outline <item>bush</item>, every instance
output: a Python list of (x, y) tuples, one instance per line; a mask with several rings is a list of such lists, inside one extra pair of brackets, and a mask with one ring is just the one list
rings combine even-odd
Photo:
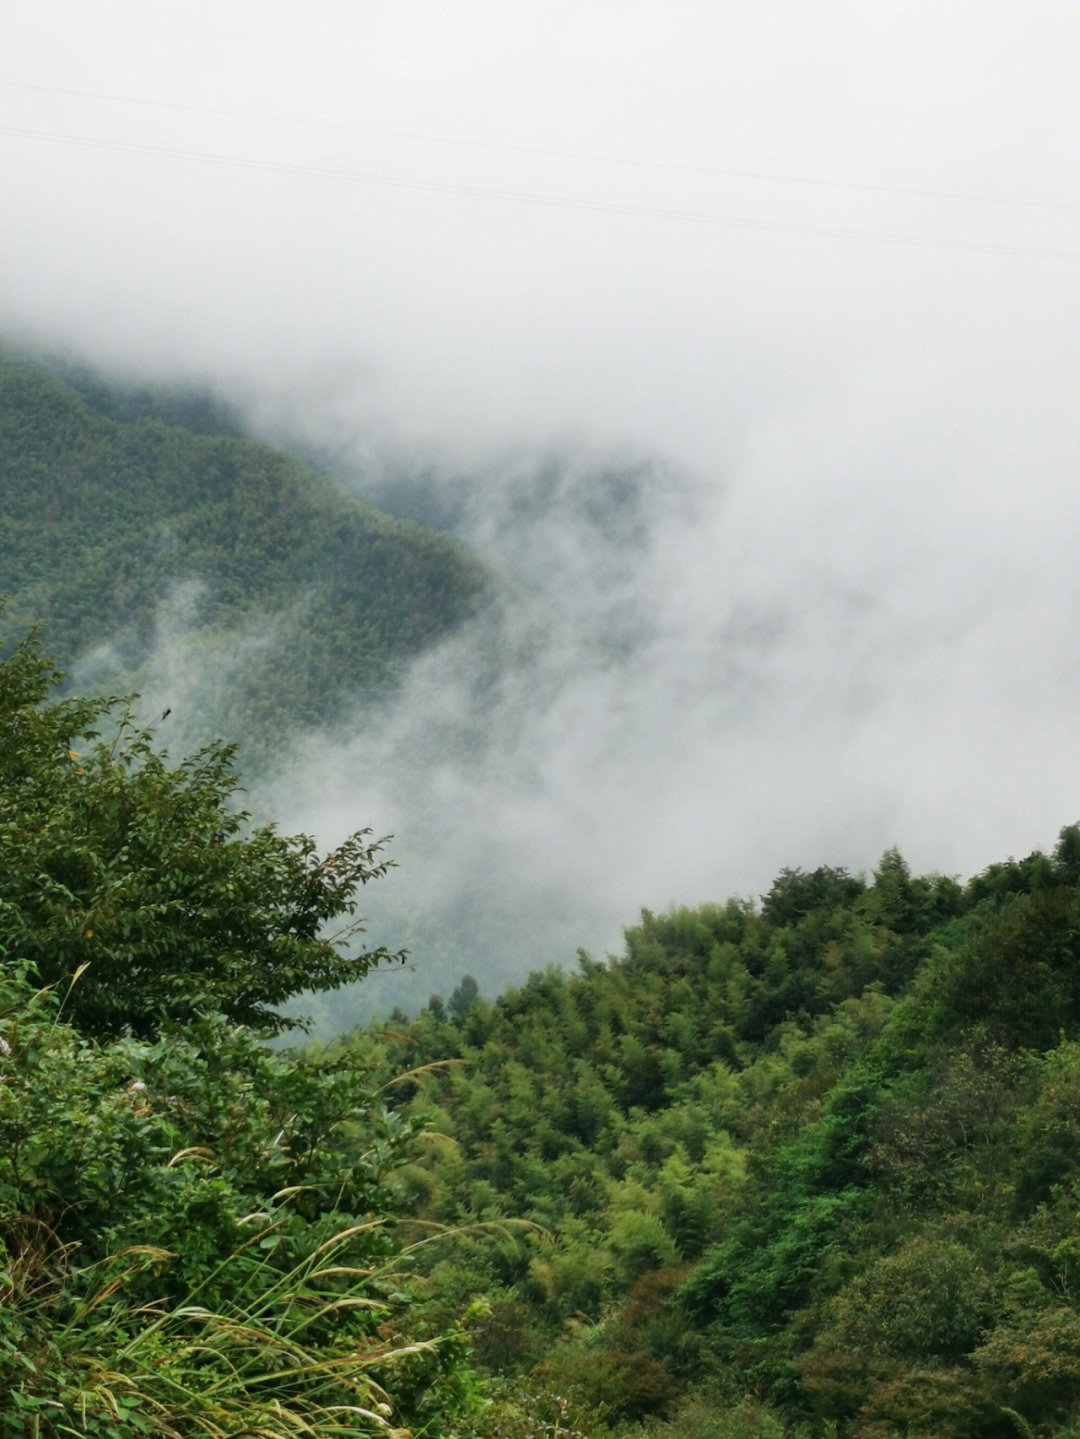
[[(267, 827), (250, 834), (234, 806), (230, 749), (216, 746), (175, 769), (124, 722), (111, 746), (93, 742), (93, 727), (109, 710), (107, 701), (46, 702), (51, 669), (26, 645), (0, 664), (0, 1433), (45, 1439), (265, 1435), (386, 1434), (395, 1417), (445, 1433), (474, 1398), (456, 1346), (410, 1337), (389, 1172), (404, 1160), (411, 1127), (387, 1109), (352, 1056), (307, 1057), (267, 1051), (259, 1036), (284, 1027), (273, 1006), (302, 986), (332, 986), (369, 969), (375, 955), (345, 958), (320, 932), (322, 921), (353, 912), (355, 889), (381, 870), (362, 835), (321, 860), (309, 839), (282, 839)], [(72, 748), (77, 735), (90, 736), (88, 753)]]

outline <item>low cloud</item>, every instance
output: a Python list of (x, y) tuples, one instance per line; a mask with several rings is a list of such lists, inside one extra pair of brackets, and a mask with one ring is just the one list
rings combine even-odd
[[(617, 941), (638, 908), (760, 891), (783, 864), (868, 866), (893, 843), (918, 867), (963, 873), (1042, 844), (1079, 813), (1078, 698), (1078, 229), (1077, 30), (1069, 7), (990, 8), (973, 27), (969, 6), (884, 0), (873, 9), (800, 0), (735, 0), (707, 16), (700, 3), (420, 3), (411, 10), (269, 0), (253, 28), (238, 9), (194, 0), (179, 18), (127, 0), (19, 6), (5, 32), (0, 324), (46, 346), (62, 345), (142, 379), (203, 379), (244, 407), (261, 432), (336, 453), (341, 481), (399, 510), (422, 500), (502, 577), (500, 609), (415, 665), (387, 711), (357, 714), (350, 733), (308, 737), (273, 792), (290, 825), (335, 837), (357, 821), (395, 832), (401, 867), (369, 907), (437, 984), (474, 950), (504, 976)], [(638, 530), (598, 526), (578, 500), (613, 471), (648, 476)], [(184, 673), (187, 641), (175, 642), (162, 674)], [(545, 472), (561, 477), (541, 504)]]
[[(652, 463), (566, 453), (491, 462), (468, 477), (427, 469), (426, 496), (501, 579), (495, 607), (413, 665), (395, 699), (377, 712), (361, 711), (335, 737), (308, 735), (269, 791), (274, 811), (334, 842), (360, 821), (391, 833), (400, 870), (367, 900), (375, 939), (410, 947), (415, 975), (369, 981), (365, 1004), (409, 1006), (473, 973), (490, 992), (546, 964), (572, 964), (577, 947), (612, 952), (640, 910), (759, 894), (784, 865), (840, 864), (866, 872), (895, 843), (917, 868), (969, 875), (998, 857), (1052, 843), (1059, 826), (1075, 818), (1063, 797), (1079, 794), (1080, 760), (1066, 742), (1068, 707), (1077, 682), (1076, 622), (1045, 624), (1062, 577), (1033, 575), (1021, 558), (967, 549), (960, 535), (927, 547), (920, 522), (883, 539), (873, 558), (855, 548), (844, 567), (831, 508), (804, 512), (779, 564), (748, 522), (749, 494), (701, 485)], [(377, 483), (383, 503), (394, 503), (383, 466)]]

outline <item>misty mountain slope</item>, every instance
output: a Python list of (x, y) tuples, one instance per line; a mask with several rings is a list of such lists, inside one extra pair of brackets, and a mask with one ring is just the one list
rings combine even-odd
[(0, 587), (8, 597), (3, 631), (16, 636), (35, 625), (76, 686), (138, 688), (150, 707), (173, 707), (174, 740), (189, 742), (224, 732), (240, 739), (249, 755), (272, 747), (291, 730), (335, 720), (346, 695), (375, 692), (391, 683), (405, 662), (474, 613), (486, 586), (481, 568), (449, 540), (341, 495), (330, 483), (281, 453), (235, 434), (200, 433), (157, 416), (182, 416), (211, 431), (229, 420), (223, 411), (140, 393), (133, 396), (82, 376), (80, 390), (41, 366), (0, 356)]
[[(410, 949), (417, 977), (379, 976), (358, 999), (387, 1011), (435, 991), (448, 995), (468, 971), (488, 994), (576, 953), (613, 951), (641, 908), (705, 901), (717, 893), (757, 894), (785, 853), (808, 865), (824, 850), (857, 873), (895, 844), (927, 870), (973, 874), (1007, 838), (1005, 820), (1030, 843), (1060, 816), (1061, 795), (1078, 793), (1077, 750), (1065, 716), (1076, 713), (1075, 566), (1066, 581), (1054, 562), (1050, 528), (1011, 517), (1008, 545), (972, 540), (975, 509), (925, 503), (907, 460), (882, 469), (821, 446), (809, 430), (795, 447), (766, 434), (719, 475), (691, 474), (636, 453), (568, 445), (461, 459), (429, 447), (408, 463), (378, 463), (366, 425), (313, 403), (324, 434), (339, 437), (338, 462), (319, 460), (360, 498), (443, 527), (500, 578), (499, 604), (418, 658), (376, 725), (344, 727), (339, 737), (308, 736), (282, 772), (271, 809), (332, 839), (346, 833), (355, 805), (346, 786), (329, 794), (317, 778), (328, 769), (357, 777), (361, 811), (394, 837), (399, 870), (378, 897), (378, 938)], [(340, 994), (320, 1021), (330, 1027), (360, 1016)]]
[[(124, 388), (86, 369), (48, 367), (5, 359), (0, 367), (0, 592), (10, 596), (2, 623), (10, 636), (40, 624), (45, 645), (84, 693), (137, 688), (149, 718), (171, 708), (164, 738), (175, 752), (218, 734), (239, 742), (247, 775), (259, 773), (252, 806), (327, 835), (363, 822), (392, 835), (399, 868), (375, 902), (372, 931), (410, 949), (416, 974), (387, 973), (357, 995), (338, 995), (320, 1025), (340, 1030), (371, 1009), (417, 1004), (472, 970), (490, 988), (591, 945), (613, 943), (641, 900), (632, 870), (614, 901), (606, 879), (621, 818), (598, 843), (594, 828), (631, 766), (645, 775), (672, 735), (700, 722), (720, 730), (736, 700), (745, 708), (747, 634), (734, 635), (729, 607), (714, 606), (685, 581), (708, 496), (654, 460), (563, 448), (513, 454), (455, 468), (388, 457), (326, 456), (314, 405), (308, 444), (284, 441), (312, 464), (241, 436), (244, 423), (217, 401), (185, 391)], [(579, 783), (591, 775), (596, 814)]]
[(154, 420), (201, 434), (251, 439), (251, 433), (240, 412), (207, 386), (186, 382), (167, 384), (115, 379), (85, 363), (63, 358), (47, 357), (44, 363), (53, 376), (72, 388), (92, 408), (120, 422)]
[[(341, 1030), (379, 1010), (416, 1007), (434, 990), (448, 995), (465, 973), (474, 974), (487, 994), (550, 964), (572, 963), (579, 947), (602, 950), (618, 944), (622, 926), (650, 901), (661, 851), (657, 836), (676, 810), (692, 824), (701, 806), (702, 775), (671, 763), (670, 750), (700, 755), (703, 732), (716, 744), (755, 711), (771, 641), (768, 612), (731, 605), (707, 552), (717, 492), (652, 459), (567, 448), (509, 454), (467, 468), (356, 466), (324, 464), (367, 501), (446, 526), (497, 578), (492, 605), (413, 662), (402, 684), (366, 724), (360, 714), (335, 735), (307, 733), (272, 777), (267, 808), (294, 825), (311, 816), (328, 839), (344, 830), (362, 793), (361, 810), (380, 831), (392, 832), (398, 868), (372, 902), (371, 933), (408, 949), (414, 971), (380, 973), (359, 989), (302, 1004), (323, 1033)], [(353, 783), (328, 793), (320, 777), (328, 772), (353, 776)]]

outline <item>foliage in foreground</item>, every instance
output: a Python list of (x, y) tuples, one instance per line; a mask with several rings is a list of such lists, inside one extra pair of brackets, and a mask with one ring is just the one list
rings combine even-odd
[(145, 736), (121, 724), (108, 747), (86, 732), (108, 721), (104, 703), (48, 700), (51, 670), (26, 646), (0, 663), (0, 1432), (6, 1435), (169, 1436), (392, 1434), (466, 1435), (475, 1398), (455, 1344), (418, 1325), (410, 1296), (410, 1269), (434, 1231), (409, 1227), (388, 1177), (404, 1161), (415, 1125), (391, 1111), (355, 1058), (324, 1062), (266, 1050), (259, 1037), (280, 1027), (271, 1006), (314, 982), (329, 986), (366, 970), (378, 955), (350, 959), (320, 933), (322, 921), (352, 910), (356, 888), (379, 870), (362, 835), (323, 859), (308, 840), (249, 830), (229, 804), (233, 791), (228, 750), (214, 749), (173, 770)]
[(33, 989), (25, 975), (7, 968), (1, 994), (0, 1208), (5, 1259), (0, 1285), (0, 1411), (5, 1433), (82, 1434), (294, 1434), (302, 1422), (332, 1434), (348, 1414), (353, 1433), (389, 1428), (396, 1368), (440, 1365), (436, 1347), (400, 1338), (391, 1222), (382, 1173), (403, 1141), (403, 1133), (370, 1101), (356, 1072), (333, 1074), (266, 1054), (246, 1033), (209, 1019), (190, 1033), (166, 1032), (159, 1041), (95, 1042), (64, 1022), (57, 993)]
[[(58, 677), (32, 646), (22, 645), (0, 665), (0, 902), (4, 948), (11, 959), (30, 962), (46, 984), (83, 971), (68, 1008), (82, 1029), (104, 1034), (153, 1034), (165, 1018), (183, 1022), (213, 1011), (269, 1035), (296, 1024), (279, 1016), (276, 1007), (303, 990), (329, 990), (359, 978), (389, 956), (385, 949), (354, 953), (356, 892), (387, 869), (378, 844), (363, 830), (323, 857), (307, 836), (283, 837), (271, 825), (252, 830), (234, 802), (237, 790), (232, 748), (215, 743), (174, 768), (109, 700), (47, 700)], [(113, 732), (107, 742), (94, 732), (104, 725)]]

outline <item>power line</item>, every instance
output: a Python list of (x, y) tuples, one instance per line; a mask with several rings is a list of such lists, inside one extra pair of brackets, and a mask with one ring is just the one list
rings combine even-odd
[(180, 160), (255, 171), (334, 180), (448, 196), (649, 219), (681, 221), (723, 228), (919, 248), (1024, 258), (1080, 260), (1080, 250), (1022, 245), (995, 241), (960, 239), (727, 214), (707, 209), (667, 207), (426, 180), (362, 170), (255, 158), (218, 152), (69, 135), (56, 132), (0, 125), (0, 134), (14, 138), (44, 141), (76, 148)]
[(286, 115), (172, 101), (131, 97), (90, 90), (0, 79), (0, 87), (47, 94), (55, 94), (182, 113), (203, 115), (220, 118), (280, 124), (388, 139), (404, 140), (448, 147), (534, 156), (538, 158), (565, 159), (612, 166), (635, 167), (721, 176), (727, 173), (719, 167), (678, 160), (606, 155), (475, 138), (433, 135), (428, 133), (358, 125), (347, 121)]
[(0, 88), (99, 100), (109, 103), (238, 120), (280, 124), (465, 149), (574, 161), (613, 167), (640, 168), (694, 174), (716, 178), (897, 197), (1069, 212), (1080, 211), (1080, 201), (1066, 201), (894, 185), (871, 181), (853, 181), (817, 176), (802, 176), (690, 162), (676, 159), (650, 159), (637, 156), (619, 156), (466, 137), (457, 137), (358, 125), (346, 121), (285, 115), (130, 96), (71, 87), (0, 79)]
[(179, 159), (266, 172), (345, 180), (391, 188), (407, 189), (459, 197), (485, 199), (649, 217), (694, 220), (714, 224), (719, 218), (711, 211), (650, 206), (625, 202), (592, 200), (575, 197), (426, 180), (352, 168), (273, 160), (209, 151), (69, 135), (48, 131), (0, 125), (0, 134), (17, 138), (36, 139), (80, 148), (108, 150), (129, 154)]

